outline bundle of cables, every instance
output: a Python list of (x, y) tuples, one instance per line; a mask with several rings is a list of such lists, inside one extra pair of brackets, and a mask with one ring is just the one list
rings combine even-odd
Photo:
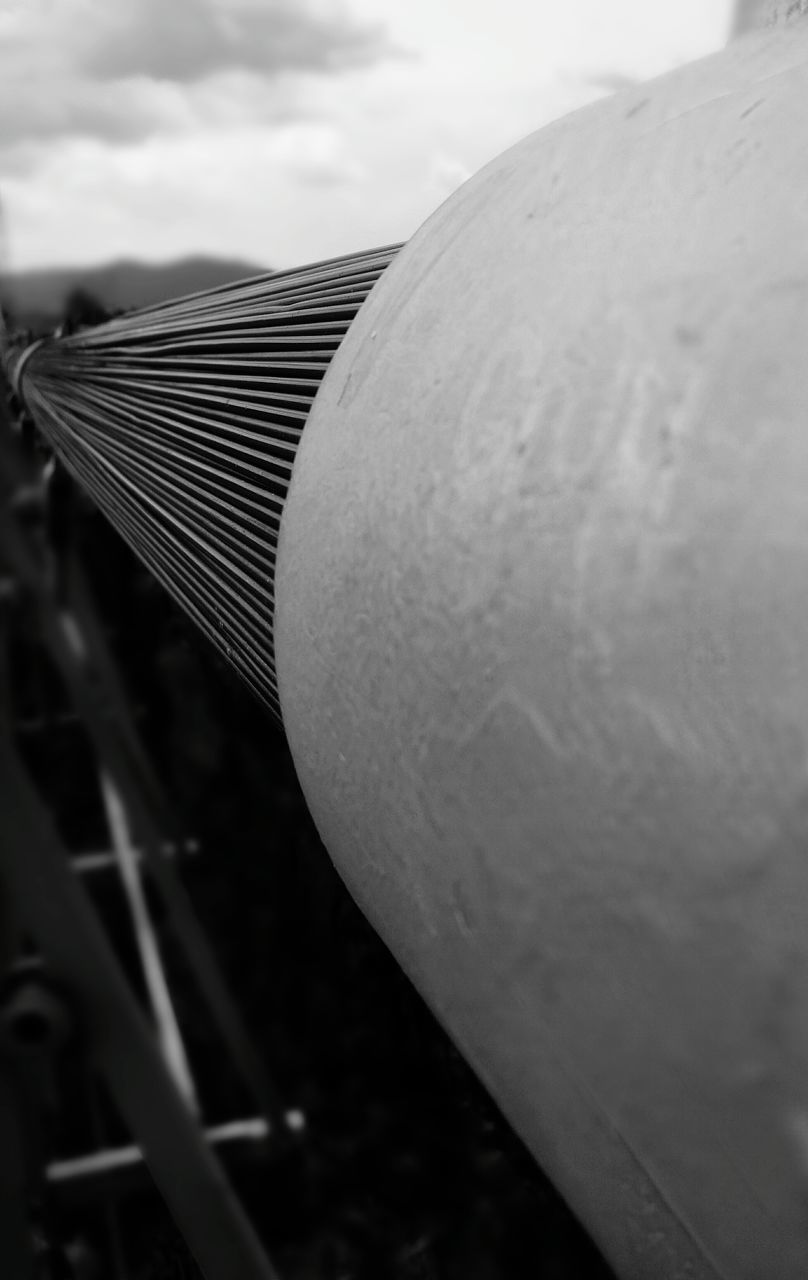
[(130, 545), (263, 702), (279, 716), (273, 642), (274, 568), (280, 520), (298, 444), (320, 381), (363, 301), (399, 249), (391, 246), (255, 278), (134, 311), (69, 335), (41, 340), (6, 360), (17, 391), (47, 442)]

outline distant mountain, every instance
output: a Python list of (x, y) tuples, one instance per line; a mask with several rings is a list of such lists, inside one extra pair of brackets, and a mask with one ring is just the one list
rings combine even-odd
[(271, 268), (244, 261), (201, 257), (191, 257), (162, 264), (149, 264), (126, 259), (95, 267), (46, 268), (7, 274), (0, 283), (0, 298), (17, 325), (39, 331), (53, 328), (62, 318), (66, 299), (72, 290), (80, 287), (110, 310), (135, 308), (266, 272)]

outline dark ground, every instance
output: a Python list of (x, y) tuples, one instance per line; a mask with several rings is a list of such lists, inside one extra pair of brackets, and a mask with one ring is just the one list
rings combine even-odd
[[(304, 1111), (308, 1128), (291, 1149), (234, 1175), (283, 1280), (607, 1280), (611, 1273), (351, 900), (320, 843), (300, 791), (283, 735), (250, 699), (100, 516), (83, 507), (74, 527), (150, 756), (185, 830), (199, 840), (202, 851), (183, 865), (186, 882), (258, 1047), (287, 1105)], [(55, 727), (27, 743), (26, 753), (52, 803), (66, 842), (77, 851), (105, 843), (91, 756), (78, 745), (76, 726)], [(167, 934), (163, 949), (209, 1120), (244, 1115), (244, 1100)], [(122, 1218), (132, 1280), (198, 1275), (157, 1198), (147, 1193), (132, 1202)], [(17, 688), (21, 714), (60, 698), (35, 683)], [(107, 915), (115, 925), (115, 908), (108, 890)], [(43, 670), (29, 650), (27, 670)]]

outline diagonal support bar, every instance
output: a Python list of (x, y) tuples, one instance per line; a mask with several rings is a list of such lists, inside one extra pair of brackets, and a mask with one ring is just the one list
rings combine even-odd
[(124, 1119), (142, 1149), (155, 1181), (208, 1280), (276, 1280), (276, 1275), (220, 1167), (166, 1069), (156, 1043), (125, 979), (48, 817), (5, 735), (0, 734), (0, 875), (43, 954), (77, 1002), (92, 1053)]
[(111, 840), (118, 866), (119, 875), (128, 904), (136, 941), (163, 1057), (190, 1109), (199, 1117), (200, 1110), (192, 1073), (163, 966), (157, 937), (152, 923), (140, 874), (138, 859), (132, 843), (125, 809), (112, 780), (102, 768), (99, 779)]
[[(204, 933), (197, 920), (181, 882), (161, 851), (164, 835), (173, 828), (128, 715), (120, 683), (92, 607), (89, 590), (75, 558), (70, 569), (71, 611), (58, 610), (41, 568), (5, 503), (0, 500), (0, 548), (5, 562), (38, 613), (41, 634), (51, 656), (62, 675), (73, 702), (130, 815), (133, 828), (196, 979), (232, 1058), (278, 1141), (282, 1141), (286, 1132), (282, 1104), (251, 1042)], [(0, 491), (12, 492), (25, 475), (8, 447), (0, 452)]]

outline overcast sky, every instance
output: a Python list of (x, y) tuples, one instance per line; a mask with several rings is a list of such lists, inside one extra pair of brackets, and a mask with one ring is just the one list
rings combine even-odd
[(644, 79), (723, 46), (727, 37), (733, 0), (0, 0), (0, 194), (5, 232), (4, 269), (61, 263), (94, 263), (121, 257), (161, 260), (201, 252), (283, 266), (406, 238), (447, 195), (490, 158), (534, 128), (630, 79)]

